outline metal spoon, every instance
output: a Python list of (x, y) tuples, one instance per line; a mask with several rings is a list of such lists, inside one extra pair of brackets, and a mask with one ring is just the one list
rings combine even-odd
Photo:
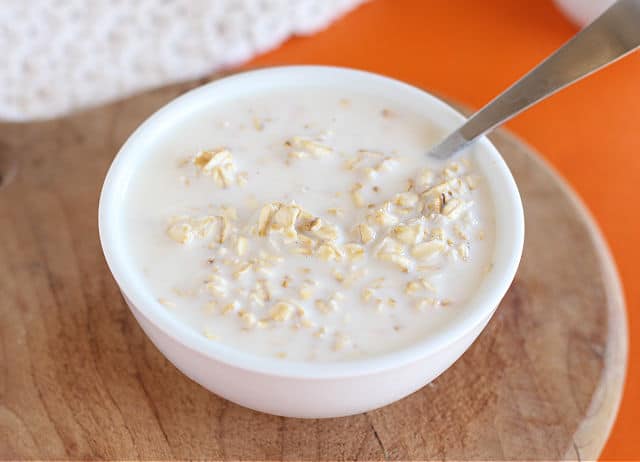
[(600, 16), (554, 53), (505, 91), (468, 119), (464, 124), (428, 152), (430, 156), (443, 160), (450, 157), (471, 143), (478, 137), (500, 125), (531, 106), (569, 85), (610, 64), (640, 47), (640, 0), (618, 0)]

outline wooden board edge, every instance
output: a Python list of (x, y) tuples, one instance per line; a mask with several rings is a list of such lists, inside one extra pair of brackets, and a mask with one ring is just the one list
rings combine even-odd
[(499, 136), (502, 140), (515, 145), (533, 154), (532, 159), (543, 169), (548, 171), (572, 203), (575, 209), (588, 228), (591, 239), (601, 262), (602, 276), (607, 292), (607, 344), (603, 356), (604, 370), (585, 417), (574, 434), (571, 447), (567, 448), (563, 458), (571, 460), (597, 460), (606, 444), (620, 407), (625, 382), (628, 357), (628, 323), (623, 289), (613, 257), (598, 224), (582, 200), (560, 173), (551, 165), (532, 147), (507, 130), (502, 129), (492, 136)]

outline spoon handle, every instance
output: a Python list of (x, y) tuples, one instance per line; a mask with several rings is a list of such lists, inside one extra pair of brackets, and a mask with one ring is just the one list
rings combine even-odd
[(480, 136), (505, 122), (534, 104), (633, 51), (640, 46), (640, 0), (618, 0), (611, 7), (554, 53), (527, 74), (473, 115), (460, 127), (432, 149), (429, 155), (441, 159), (448, 158)]

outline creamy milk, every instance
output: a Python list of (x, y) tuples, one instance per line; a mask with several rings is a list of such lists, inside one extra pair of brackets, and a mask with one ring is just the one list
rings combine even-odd
[(125, 228), (130, 255), (156, 299), (176, 318), (211, 340), (252, 354), (306, 361), (332, 361), (377, 355), (407, 346), (432, 334), (460, 309), (490, 268), (494, 244), (493, 202), (471, 155), (443, 165), (424, 156), (438, 134), (430, 122), (388, 101), (326, 89), (297, 89), (257, 95), (221, 104), (189, 117), (163, 136), (148, 153), (129, 185)]

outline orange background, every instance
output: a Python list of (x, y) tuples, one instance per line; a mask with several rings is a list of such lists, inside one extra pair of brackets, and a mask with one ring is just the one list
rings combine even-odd
[[(310, 38), (298, 38), (291, 40), (278, 50), (253, 60), (247, 67), (284, 64), (330, 64), (364, 69), (395, 77), (475, 108), (481, 106), (572, 36), (578, 29), (563, 17), (548, 0), (372, 0), (322, 32)], [(509, 123), (508, 127), (544, 155), (570, 182), (589, 207), (603, 231), (614, 254), (625, 287), (631, 340), (629, 358), (640, 356), (640, 341), (633, 338), (635, 333), (640, 333), (640, 289), (634, 280), (640, 276), (640, 156), (640, 52), (583, 81), (535, 107)], [(602, 455), (603, 459), (639, 459), (640, 453), (640, 363), (630, 360), (624, 397), (617, 421)]]

